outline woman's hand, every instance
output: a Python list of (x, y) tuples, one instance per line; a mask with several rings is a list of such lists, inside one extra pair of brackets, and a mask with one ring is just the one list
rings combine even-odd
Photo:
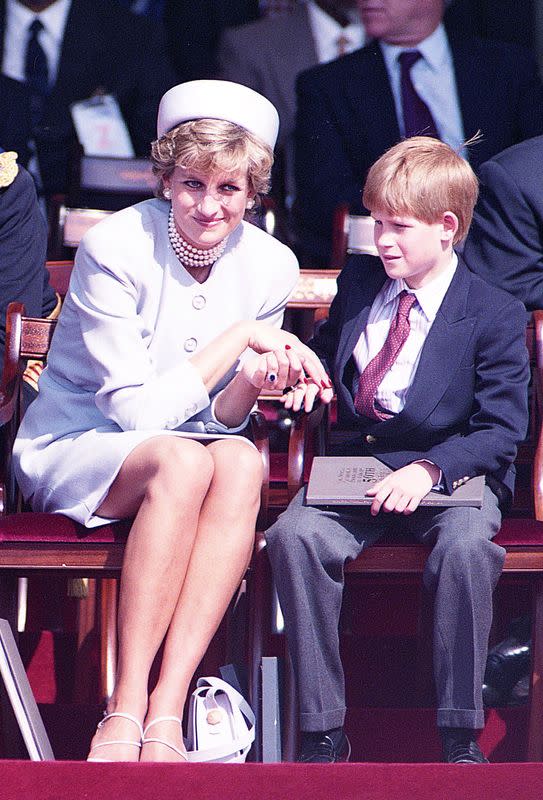
[(301, 342), (294, 334), (274, 327), (262, 321), (252, 321), (243, 324), (249, 325), (248, 338), (248, 347), (258, 353), (294, 351), (303, 369), (304, 376), (310, 378), (319, 386), (331, 389), (332, 385), (322, 364), (316, 354), (306, 345)]
[(267, 352), (245, 361), (241, 371), (246, 380), (259, 390), (282, 390), (297, 383), (302, 378), (304, 370), (296, 351), (292, 349)]
[(279, 399), (287, 409), (297, 412), (303, 407), (308, 414), (312, 409), (317, 396), (320, 401), (326, 404), (330, 403), (333, 397), (333, 388), (322, 388), (309, 379), (305, 379), (296, 384)]
[(381, 509), (386, 512), (402, 513), (407, 515), (413, 513), (419, 505), (422, 499), (432, 488), (439, 479), (440, 472), (439, 467), (429, 462), (414, 462), (391, 473), (367, 492), (367, 496), (375, 497), (370, 509), (372, 515), (377, 515)]

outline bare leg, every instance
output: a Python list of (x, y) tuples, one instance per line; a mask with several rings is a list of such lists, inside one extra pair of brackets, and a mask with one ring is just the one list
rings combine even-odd
[[(170, 624), (186, 574), (197, 531), (201, 508), (213, 477), (213, 459), (208, 449), (196, 441), (172, 436), (158, 436), (141, 444), (128, 456), (97, 513), (107, 517), (135, 517), (125, 551), (121, 580), (118, 629), (119, 633), (119, 654), (117, 682), (107, 710), (128, 712), (141, 721), (147, 709), (148, 676), (153, 660)], [(101, 741), (139, 738), (134, 723), (121, 718), (112, 718), (95, 734), (90, 749)], [(114, 760), (139, 760), (139, 749), (133, 746), (110, 745), (94, 750), (92, 757)]]
[[(254, 448), (238, 440), (219, 440), (206, 447), (214, 462), (213, 479), (201, 509), (197, 535), (194, 543), (183, 587), (166, 638), (159, 680), (150, 698), (146, 722), (162, 716), (181, 716), (190, 681), (214, 634), (251, 558), (262, 477), (262, 459)], [(153, 726), (150, 736), (163, 738), (182, 749), (183, 745), (179, 726), (169, 721)], [(178, 760), (178, 755), (160, 744), (150, 743), (143, 746), (141, 760)]]

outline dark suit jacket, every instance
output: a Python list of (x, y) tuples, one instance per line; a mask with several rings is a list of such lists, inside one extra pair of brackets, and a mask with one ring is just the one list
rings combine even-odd
[(0, 189), (0, 366), (3, 362), (5, 338), (5, 315), (8, 304), (13, 301), (24, 302), (26, 313), (31, 316), (45, 316), (53, 310), (56, 302), (55, 294), (49, 285), (45, 262), (47, 231), (45, 220), (38, 207), (36, 192), (32, 178), (23, 168), (19, 168), (19, 172), (12, 184)]
[(448, 28), (457, 32), (462, 35), (467, 31), (473, 35), (506, 42), (516, 43), (524, 47), (534, 48), (536, 35), (535, 11), (535, 0), (471, 0), (455, 0), (447, 6), (445, 17)]
[(30, 151), (28, 147), (28, 140), (31, 127), (30, 112), (27, 89), (25, 85), (0, 73), (0, 145), (5, 149), (17, 152), (19, 163), (27, 164), (30, 156)]
[(353, 391), (358, 381), (352, 356), (353, 350), (366, 324), (372, 303), (387, 278), (378, 258), (357, 256), (351, 259), (339, 276), (338, 293), (332, 304), (328, 321), (310, 344), (325, 363), (335, 385), (340, 423), (356, 430), (355, 441), (348, 449), (376, 456), (395, 470), (417, 459), (429, 459), (442, 469), (445, 490), (450, 493), (456, 480), (486, 474), (505, 500), (513, 489), (514, 469), (512, 465), (518, 443), (524, 438), (527, 422), (527, 389), (529, 372), (525, 339), (526, 314), (521, 303), (508, 294), (487, 284), (468, 270), (461, 260), (425, 342), (414, 380), (408, 392), (404, 409), (390, 420), (374, 422), (360, 415), (354, 410)]
[(509, 291), (525, 304), (529, 310), (543, 309), (543, 136), (538, 136), (507, 149), (481, 166), (480, 173), (480, 194), (473, 221), (464, 249), (464, 257), (469, 267), (489, 282)]
[[(296, 134), (296, 174), (297, 194), (296, 213), (304, 247), (313, 254), (327, 257), (331, 232), (331, 222), (334, 209), (340, 203), (348, 203), (354, 211), (362, 212), (361, 191), (368, 169), (381, 154), (401, 139), (393, 98), (382, 53), (376, 42), (329, 64), (318, 66), (298, 77), (298, 106)], [(470, 150), (470, 160), (475, 169), (483, 162), (510, 145), (543, 132), (543, 91), (534, 60), (529, 53), (513, 45), (481, 39), (449, 37), (455, 69), (459, 102), (466, 139), (482, 129), (484, 139)]]
[[(69, 161), (72, 154), (75, 135), (69, 110), (70, 103), (87, 98), (100, 87), (116, 95), (127, 123), (137, 156), (144, 156), (149, 153), (151, 140), (156, 138), (156, 115), (160, 97), (175, 81), (166, 61), (164, 39), (161, 28), (144, 17), (138, 17), (116, 3), (103, 0), (73, 0), (67, 20), (56, 82), (48, 98), (43, 118), (34, 132), (43, 182), (46, 192), (66, 191)], [(16, 116), (0, 98), (0, 113), (8, 118), (8, 139), (1, 142), (4, 147), (13, 147), (12, 142), (20, 136)], [(4, 0), (0, 0), (0, 49), (4, 42), (5, 8)]]
[(197, 79), (216, 78), (219, 71), (217, 56), (219, 40), (222, 31), (229, 27), (242, 25), (259, 17), (259, 0), (204, 0), (198, 3), (191, 0), (165, 0), (164, 21), (170, 56), (179, 82)]

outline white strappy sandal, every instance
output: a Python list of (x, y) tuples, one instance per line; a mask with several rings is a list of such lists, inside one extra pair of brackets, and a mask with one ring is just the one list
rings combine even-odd
[(151, 727), (161, 722), (172, 721), (178, 723), (181, 729), (182, 727), (182, 721), (180, 718), (173, 716), (162, 716), (154, 719), (147, 724), (143, 732), (141, 743), (143, 745), (149, 743), (158, 743), (170, 749), (180, 756), (186, 761), (188, 762), (189, 758), (187, 753), (166, 740), (158, 737), (147, 737), (147, 733)]
[(102, 758), (91, 758), (90, 756), (94, 750), (111, 745), (123, 745), (136, 747), (140, 750), (144, 734), (142, 725), (138, 719), (132, 715), (126, 712), (113, 712), (104, 715), (103, 719), (97, 725), (98, 730), (110, 719), (114, 717), (119, 717), (129, 720), (137, 726), (139, 737), (139, 741), (129, 740), (110, 740), (97, 743), (92, 746), (87, 761), (92, 762), (108, 762), (110, 759)]

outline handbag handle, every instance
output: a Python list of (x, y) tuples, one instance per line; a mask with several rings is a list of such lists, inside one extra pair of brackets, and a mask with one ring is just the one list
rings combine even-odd
[(228, 683), (218, 678), (208, 677), (198, 679), (197, 688), (193, 693), (192, 702), (196, 703), (199, 696), (204, 702), (209, 697), (214, 700), (215, 694), (220, 691), (227, 696), (232, 707), (237, 707), (248, 721), (248, 725), (242, 735), (237, 737), (230, 742), (227, 747), (221, 746), (204, 750), (197, 750), (187, 753), (189, 761), (214, 761), (232, 756), (239, 752), (245, 756), (255, 738), (255, 716), (250, 706), (240, 693)]

